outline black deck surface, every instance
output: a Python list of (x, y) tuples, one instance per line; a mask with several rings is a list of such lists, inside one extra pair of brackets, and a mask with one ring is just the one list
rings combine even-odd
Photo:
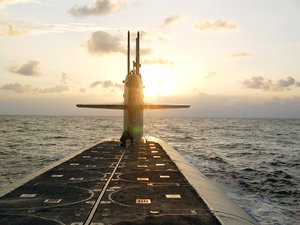
[(26, 183), (20, 187), (0, 198), (0, 224), (27, 225), (25, 224), (44, 225), (69, 224), (73, 225), (90, 224), (96, 225), (117, 224), (204, 224), (219, 224), (198, 195), (158, 143), (142, 141), (126, 148), (120, 147), (118, 142), (108, 141), (96, 145), (71, 159), (59, 165)]

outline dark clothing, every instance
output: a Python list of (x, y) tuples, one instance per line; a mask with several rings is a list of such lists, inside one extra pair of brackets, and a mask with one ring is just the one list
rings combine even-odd
[(129, 138), (131, 142), (131, 145), (133, 145), (133, 138), (131, 134), (127, 128), (126, 131), (125, 129), (120, 139), (121, 143), (122, 148), (123, 147), (126, 147), (126, 142)]

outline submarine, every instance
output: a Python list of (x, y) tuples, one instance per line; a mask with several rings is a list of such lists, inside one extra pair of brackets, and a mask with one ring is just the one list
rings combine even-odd
[(173, 224), (184, 225), (192, 224), (207, 225), (253, 225), (258, 223), (229, 198), (216, 184), (210, 181), (196, 168), (184, 159), (177, 151), (162, 140), (151, 136), (143, 135), (143, 111), (150, 109), (177, 109), (191, 107), (187, 105), (163, 104), (149, 104), (143, 102), (143, 90), (142, 77), (140, 73), (140, 37), (138, 31), (136, 39), (136, 57), (133, 63), (133, 69), (130, 68), (130, 34), (128, 30), (127, 67), (127, 74), (124, 83), (124, 104), (78, 104), (77, 107), (84, 108), (115, 109), (124, 111), (123, 133), (121, 137), (110, 137), (87, 149), (79, 151), (46, 167), (0, 191), (0, 225), (7, 225), (106, 225), (110, 224), (119, 225)]

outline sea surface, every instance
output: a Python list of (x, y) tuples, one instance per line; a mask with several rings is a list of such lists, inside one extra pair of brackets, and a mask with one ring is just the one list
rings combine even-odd
[[(283, 225), (294, 224), (300, 224), (300, 119), (257, 119), (173, 118), (145, 117), (145, 134), (161, 138), (177, 150), (211, 180), (217, 183), (226, 193), (232, 199), (261, 224)], [(122, 117), (28, 116), (0, 116), (0, 189), (1, 189), (41, 168), (80, 150), (87, 149), (106, 137), (113, 136), (120, 136), (122, 129)]]

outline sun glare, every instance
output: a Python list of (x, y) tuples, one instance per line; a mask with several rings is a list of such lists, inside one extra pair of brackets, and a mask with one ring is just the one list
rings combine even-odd
[(142, 77), (143, 75), (144, 94), (145, 98), (154, 98), (160, 96), (166, 96), (175, 94), (176, 88), (175, 81), (172, 77), (168, 68), (163, 68), (162, 66), (158, 66), (154, 65), (156, 66), (146, 66), (143, 68), (143, 72)]

